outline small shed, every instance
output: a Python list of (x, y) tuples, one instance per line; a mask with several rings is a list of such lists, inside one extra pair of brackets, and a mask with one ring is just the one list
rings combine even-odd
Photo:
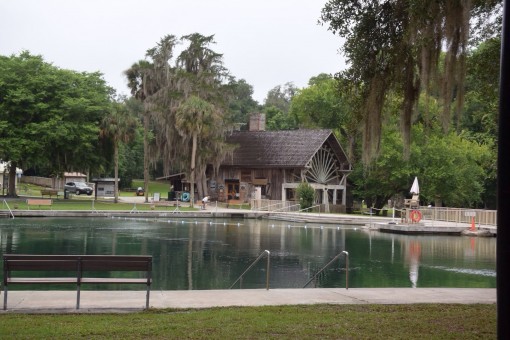
[[(93, 179), (92, 181), (95, 185), (95, 197), (112, 197), (114, 196), (115, 184), (115, 178), (96, 178), (98, 179)], [(120, 179), (117, 180), (120, 181)]]
[(63, 176), (64, 182), (64, 183), (71, 182), (83, 182), (85, 183), (87, 179), (87, 177), (85, 174), (78, 172), (64, 172)]

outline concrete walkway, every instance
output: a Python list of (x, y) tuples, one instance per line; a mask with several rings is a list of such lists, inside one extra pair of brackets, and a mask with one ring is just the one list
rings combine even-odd
[[(310, 288), (308, 289), (283, 289), (203, 290), (181, 291), (151, 291), (150, 307), (158, 309), (171, 308), (204, 308), (234, 306), (249, 306), (331, 304), (414, 304), (418, 303), (485, 304), (496, 304), (496, 289), (472, 288), (354, 288), (350, 289), (338, 288)], [(81, 308), (76, 311), (76, 291), (9, 291), (8, 296), (8, 309), (0, 313), (102, 313), (111, 312), (118, 313), (142, 311), (145, 307), (145, 291), (81, 291)]]

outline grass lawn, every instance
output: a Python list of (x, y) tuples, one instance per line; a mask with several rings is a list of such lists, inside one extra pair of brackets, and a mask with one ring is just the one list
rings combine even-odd
[[(149, 192), (151, 196), (155, 192), (161, 194), (161, 198), (167, 198), (170, 184), (166, 181), (149, 181)], [(18, 194), (25, 196), (41, 196), (40, 190), (45, 188), (33, 184), (21, 183), (18, 187)], [(144, 186), (143, 179), (133, 180), (132, 185), (132, 189), (136, 189), (136, 188)], [(120, 196), (133, 196), (136, 194), (134, 192), (126, 191), (119, 191)]]
[[(81, 195), (77, 197), (73, 195), (72, 199), (66, 200), (61, 198), (57, 199), (52, 199), (53, 201), (51, 206), (34, 206), (30, 207), (31, 210), (75, 210), (91, 211), (94, 209), (102, 211), (129, 211), (133, 209), (135, 205), (132, 203), (114, 203), (111, 201), (99, 200), (95, 201), (91, 196)], [(168, 211), (176, 208), (172, 205), (159, 205), (154, 206), (153, 204), (137, 204), (135, 209), (142, 211), (156, 210), (161, 211)], [(8, 203), (11, 210), (28, 210), (29, 208), (26, 202), (26, 199), (23, 198), (19, 199), (11, 199)], [(179, 209), (183, 211), (195, 211), (199, 209), (199, 207), (192, 208), (180, 205)], [(0, 210), (5, 210), (6, 208), (4, 204), (0, 204)]]
[[(31, 207), (31, 209), (44, 210), (94, 210), (129, 211), (134, 208), (134, 203), (119, 203), (115, 204), (112, 199), (105, 199), (101, 198), (94, 200), (94, 196), (78, 195), (73, 194), (70, 199), (64, 199), (60, 194), (58, 198), (51, 197), (53, 201), (52, 206), (39, 206)], [(36, 185), (23, 183), (19, 185), (18, 190), (19, 199), (9, 199), (8, 203), (10, 208), (14, 210), (18, 209), (23, 210), (27, 210), (26, 197), (41, 197), (41, 189), (45, 188)], [(166, 201), (168, 196), (169, 183), (162, 181), (149, 181), (149, 196), (152, 197), (154, 193), (160, 193), (160, 201)], [(155, 206), (151, 204), (136, 204), (137, 210), (173, 210), (174, 206)], [(135, 192), (121, 190), (118, 196), (125, 197), (135, 196)], [(133, 188), (143, 187), (143, 180), (133, 180)], [(192, 208), (181, 206), (178, 208), (184, 211), (188, 210), (195, 211), (200, 207)], [(6, 206), (3, 204), (0, 210), (6, 209)], [(46, 195), (44, 198), (51, 198)]]
[[(170, 189), (170, 183), (166, 181), (149, 181), (149, 196), (151, 196), (155, 193), (160, 193), (160, 197), (166, 199), (168, 198), (168, 192)], [(132, 185), (133, 188), (144, 187), (144, 183), (143, 179), (138, 179), (140, 180), (133, 180)], [(130, 192), (122, 192), (121, 190), (121, 196), (127, 196), (134, 195), (134, 193)]]
[(496, 305), (412, 304), (410, 305), (311, 305), (256, 307), (231, 307), (206, 309), (162, 310), (123, 314), (61, 314), (57, 315), (31, 314), (0, 314), (0, 333), (3, 339), (71, 339), (79, 338), (90, 339), (112, 338), (119, 339), (265, 339), (269, 338), (288, 339), (496, 339)]

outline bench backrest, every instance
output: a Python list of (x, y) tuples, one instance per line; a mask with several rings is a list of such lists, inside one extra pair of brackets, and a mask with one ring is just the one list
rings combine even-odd
[(88, 271), (146, 271), (149, 276), (152, 269), (152, 256), (138, 255), (128, 256), (130, 255), (35, 255), (13, 254), (3, 254), (4, 274), (4, 280), (10, 271), (70, 271), (76, 274)]

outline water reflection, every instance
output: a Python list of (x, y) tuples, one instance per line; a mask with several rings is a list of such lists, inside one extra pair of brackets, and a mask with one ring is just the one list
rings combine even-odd
[[(24, 219), (18, 218), (0, 220), (0, 245), (2, 253), (71, 254), (148, 254), (154, 257), (154, 289), (227, 289), (247, 267), (266, 249), (271, 252), (270, 288), (300, 288), (329, 261), (344, 250), (348, 251), (350, 264), (349, 287), (496, 287), (496, 238), (474, 238), (455, 236), (415, 236), (388, 234), (347, 226), (335, 226), (307, 225), (278, 221), (256, 220), (197, 220), (171, 219), (160, 220), (112, 219), (74, 219), (60, 218)], [(316, 283), (317, 287), (345, 287), (345, 257), (341, 258), (320, 275)], [(243, 288), (265, 288), (266, 268), (265, 261), (260, 261), (243, 279)]]
[(419, 264), (421, 252), (421, 246), (420, 242), (416, 241), (409, 241), (409, 248), (407, 260), (409, 263), (409, 277), (413, 288), (416, 288), (418, 280)]

